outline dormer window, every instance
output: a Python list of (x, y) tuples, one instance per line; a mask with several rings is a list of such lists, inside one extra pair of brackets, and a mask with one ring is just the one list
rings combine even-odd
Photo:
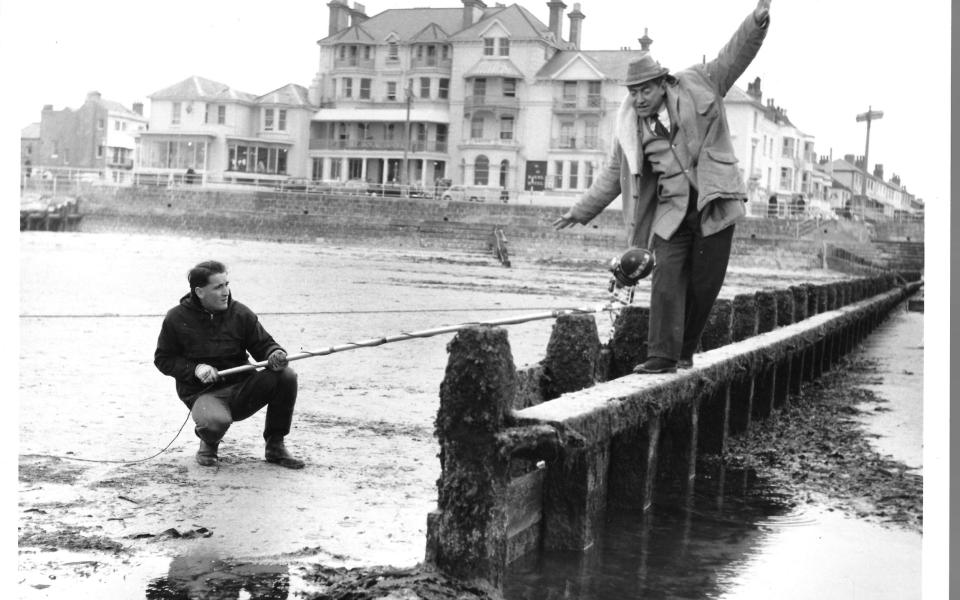
[(492, 37), (483, 38), (484, 44), (484, 56), (509, 56), (510, 48), (509, 38), (503, 37), (496, 38)]

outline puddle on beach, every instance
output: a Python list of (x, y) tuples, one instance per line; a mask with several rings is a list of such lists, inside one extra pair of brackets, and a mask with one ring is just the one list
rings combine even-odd
[(507, 600), (607, 600), (617, 598), (722, 599), (773, 598), (788, 600), (868, 598), (898, 600), (920, 597), (921, 535), (850, 519), (836, 513), (805, 505), (793, 505), (789, 498), (749, 472), (700, 468), (692, 493), (662, 489), (647, 513), (627, 512), (609, 515), (595, 545), (585, 553), (551, 552), (525, 557), (510, 565), (503, 591)]

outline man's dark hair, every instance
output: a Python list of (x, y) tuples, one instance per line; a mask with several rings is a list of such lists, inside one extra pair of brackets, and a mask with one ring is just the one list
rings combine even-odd
[(187, 276), (191, 292), (197, 288), (206, 286), (209, 282), (210, 275), (225, 273), (227, 270), (225, 265), (218, 261), (211, 260), (202, 262), (198, 264), (190, 270)]

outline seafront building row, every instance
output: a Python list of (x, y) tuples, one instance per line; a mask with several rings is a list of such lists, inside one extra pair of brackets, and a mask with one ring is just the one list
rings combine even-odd
[[(482, 190), (505, 190), (504, 198), (540, 193), (571, 202), (588, 187), (610, 153), (616, 112), (624, 96), (625, 65), (648, 50), (652, 42), (645, 31), (638, 50), (583, 50), (580, 45), (585, 17), (579, 2), (567, 13), (564, 1), (549, 0), (547, 24), (520, 4), (487, 6), (482, 0), (461, 0), (461, 7), (391, 9), (368, 18), (363, 4), (330, 0), (328, 36), (320, 40), (318, 70), (309, 87), (291, 83), (259, 96), (196, 75), (149, 95), (149, 118), (139, 103), (128, 109), (92, 91), (78, 110), (43, 108), (40, 122), (23, 129), (20, 161), (28, 175), (45, 167), (97, 168), (109, 182), (181, 180), (185, 172), (198, 182), (282, 185), (292, 179), (314, 182), (405, 184), (428, 190), (452, 184)], [(773, 205), (778, 213), (798, 205), (847, 210), (857, 203), (885, 216), (921, 213), (923, 204), (906, 190), (896, 175), (885, 181), (881, 164), (869, 172), (861, 157), (817, 157), (814, 136), (797, 128), (771, 99), (764, 100), (759, 77), (742, 89), (734, 86), (726, 100), (730, 128), (752, 205)], [(563, 36), (564, 17), (569, 21), (567, 36)], [(866, 178), (866, 199), (859, 195)]]

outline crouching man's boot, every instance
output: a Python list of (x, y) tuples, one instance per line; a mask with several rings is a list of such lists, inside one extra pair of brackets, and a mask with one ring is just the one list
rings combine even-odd
[(283, 437), (272, 437), (266, 440), (265, 454), (265, 458), (267, 462), (278, 464), (286, 468), (295, 469), (300, 469), (306, 466), (304, 462), (292, 456), (285, 447)]
[(209, 467), (218, 466), (219, 461), (218, 456), (218, 447), (219, 443), (210, 444), (201, 439), (199, 448), (196, 455), (196, 461), (202, 466)]

